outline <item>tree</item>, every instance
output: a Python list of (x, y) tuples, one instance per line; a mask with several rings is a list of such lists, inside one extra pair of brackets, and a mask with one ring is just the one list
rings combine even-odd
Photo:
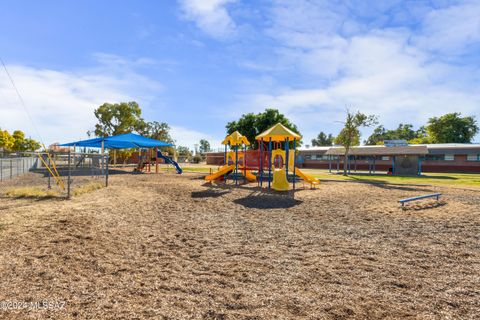
[(12, 150), (14, 146), (15, 140), (10, 133), (6, 130), (1, 130), (0, 128), (0, 148), (1, 148), (8, 151)]
[(179, 146), (176, 148), (177, 154), (180, 157), (184, 157), (188, 159), (189, 158), (192, 156), (192, 151), (187, 147), (183, 146)]
[(343, 121), (344, 126), (340, 133), (335, 139), (335, 143), (342, 145), (345, 149), (344, 157), (344, 175), (347, 175), (347, 167), (346, 165), (351, 147), (355, 146), (360, 144), (360, 134), (359, 127), (368, 127), (377, 123), (377, 117), (374, 115), (366, 115), (358, 111), (354, 114), (347, 109), (346, 119), (344, 123)]
[(419, 138), (422, 134), (421, 128), (415, 131), (412, 124), (399, 124), (398, 129), (390, 130), (386, 130), (383, 125), (376, 127), (373, 132), (368, 138), (365, 142), (365, 144), (370, 145), (375, 145), (382, 144), (386, 140), (404, 140), (409, 141), (413, 139)]
[(332, 134), (328, 134), (328, 137), (323, 131), (319, 133), (316, 139), (312, 139), (311, 142), (312, 142), (312, 146), (331, 146), (333, 143), (335, 138), (334, 137)]
[(426, 127), (427, 133), (433, 143), (470, 143), (479, 130), (476, 119), (473, 116), (461, 117), (461, 113), (452, 113), (446, 114), (438, 118), (436, 117), (430, 118)]
[[(170, 126), (164, 122), (160, 122), (154, 121), (152, 122), (146, 122), (144, 127), (139, 131), (140, 134), (147, 137), (158, 140), (173, 144), (176, 142), (170, 135)], [(170, 154), (174, 154), (174, 147), (161, 147), (162, 151)]]
[(17, 151), (25, 151), (26, 146), (25, 145), (25, 134), (20, 130), (15, 130), (12, 135), (12, 136), (14, 140), (14, 144), (12, 150)]
[[(296, 126), (288, 119), (276, 109), (267, 108), (263, 113), (256, 114), (252, 113), (243, 114), (239, 120), (227, 123), (226, 127), (228, 135), (238, 130), (242, 134), (247, 137), (253, 149), (257, 147), (257, 143), (255, 139), (256, 135), (257, 135), (278, 123), (282, 124), (286, 127), (299, 134), (299, 132)], [(300, 145), (301, 141), (298, 141), (296, 145)]]
[(203, 154), (210, 151), (210, 144), (207, 140), (203, 139), (201, 139), (199, 143), (199, 148), (200, 154)]
[(134, 131), (139, 132), (144, 131), (147, 125), (141, 117), (141, 109), (137, 103), (132, 101), (133, 102), (124, 102), (116, 104), (105, 103), (97, 108), (94, 112), (96, 119), (97, 117), (98, 122), (95, 126), (95, 135), (101, 137), (129, 133)]
[(170, 135), (170, 127), (167, 123), (163, 122), (160, 122), (154, 121), (152, 122), (147, 122), (144, 128), (142, 128), (140, 134), (147, 137), (158, 140), (173, 144), (175, 142), (174, 141)]
[(30, 138), (26, 138), (24, 144), (24, 151), (35, 151), (39, 149), (40, 149), (41, 146), (40, 143), (35, 140)]

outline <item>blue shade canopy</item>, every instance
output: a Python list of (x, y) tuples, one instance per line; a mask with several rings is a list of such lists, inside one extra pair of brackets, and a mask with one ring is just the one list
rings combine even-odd
[(72, 146), (81, 147), (102, 148), (102, 141), (103, 141), (105, 149), (119, 149), (140, 148), (144, 148), (167, 147), (172, 146), (172, 144), (158, 140), (153, 139), (144, 137), (136, 134), (130, 133), (120, 135), (108, 137), (103, 137), (85, 140), (62, 144), (59, 146)]

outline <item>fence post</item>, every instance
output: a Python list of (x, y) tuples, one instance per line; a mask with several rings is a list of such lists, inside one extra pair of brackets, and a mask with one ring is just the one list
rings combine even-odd
[(70, 199), (71, 195), (71, 150), (69, 150), (68, 155), (68, 173), (67, 190), (67, 199)]
[(3, 159), (0, 158), (0, 181), (3, 181)]
[(8, 159), (10, 160), (10, 179), (14, 178), (13, 177), (13, 161), (12, 159)]
[(105, 182), (105, 186), (108, 187), (109, 170), (109, 159), (108, 154), (107, 156), (103, 156), (106, 157), (106, 171)]

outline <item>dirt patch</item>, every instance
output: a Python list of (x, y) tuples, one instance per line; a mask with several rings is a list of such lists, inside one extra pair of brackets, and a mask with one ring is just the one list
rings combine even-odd
[[(341, 182), (322, 183), (317, 190), (302, 189), (285, 194), (266, 193), (253, 184), (240, 187), (205, 184), (197, 174), (164, 174), (153, 175), (111, 175), (109, 187), (78, 196), (69, 201), (0, 198), (0, 301), (66, 301), (65, 307), (58, 310), (0, 310), (0, 318), (103, 319), (266, 319), (301, 318), (305, 319), (446, 318), (474, 319), (480, 312), (480, 192), (472, 190), (381, 185)], [(427, 192), (442, 192), (442, 201), (427, 200), (401, 208), (397, 200)]]

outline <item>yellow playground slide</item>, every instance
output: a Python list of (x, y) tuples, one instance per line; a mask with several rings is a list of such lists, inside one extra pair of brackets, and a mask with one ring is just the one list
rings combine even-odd
[(312, 186), (320, 184), (320, 181), (312, 176), (306, 174), (301, 171), (300, 169), (296, 168), (295, 169), (295, 173), (304, 180), (312, 185)]
[[(250, 182), (255, 182), (257, 178), (251, 171), (252, 170), (245, 170), (245, 175), (246, 179)], [(239, 167), (239, 172), (243, 174), (244, 172), (242, 167)]]
[(235, 165), (224, 165), (216, 172), (210, 175), (205, 177), (205, 180), (208, 181), (212, 181), (218, 179), (231, 171), (235, 169)]
[(285, 191), (289, 190), (289, 184), (286, 176), (286, 172), (284, 168), (280, 169), (274, 169), (273, 174), (272, 188), (275, 190), (280, 191)]

